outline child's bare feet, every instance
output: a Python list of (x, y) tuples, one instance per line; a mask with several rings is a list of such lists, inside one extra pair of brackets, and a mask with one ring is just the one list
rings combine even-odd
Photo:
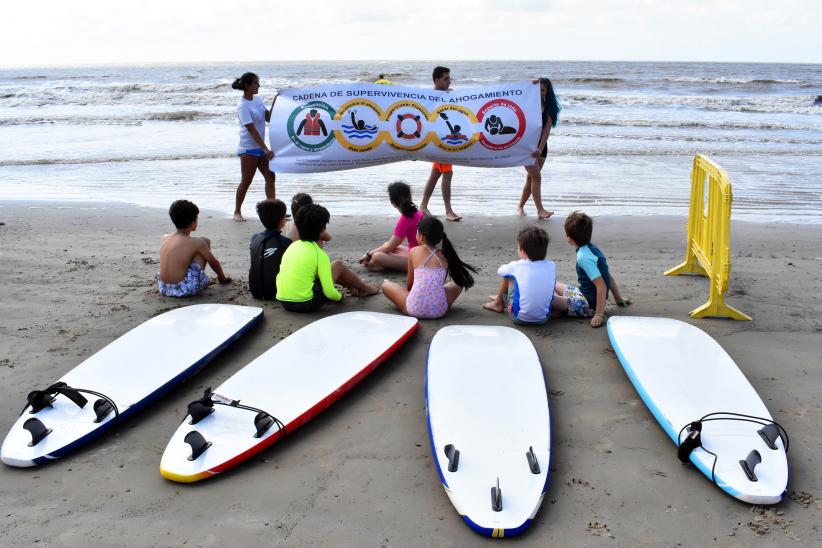
[(246, 221), (244, 217), (243, 217), (241, 213), (235, 212), (233, 216), (233, 220), (236, 222), (244, 222)]
[(482, 305), (484, 309), (499, 313), (504, 313), (504, 308), (503, 304), (500, 299), (499, 299), (494, 295), (490, 301)]
[(538, 212), (538, 218), (541, 219), (547, 219), (552, 216), (555, 212), (544, 210), (544, 209)]
[(352, 296), (359, 297), (365, 297), (370, 296), (376, 294), (380, 292), (380, 287), (374, 284), (366, 283), (364, 289), (349, 288), (349, 290)]

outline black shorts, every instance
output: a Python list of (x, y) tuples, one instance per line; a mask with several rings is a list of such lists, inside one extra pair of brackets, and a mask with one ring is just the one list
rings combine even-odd
[(306, 313), (314, 312), (320, 309), (327, 300), (323, 293), (321, 285), (318, 279), (314, 283), (312, 296), (310, 300), (297, 302), (289, 301), (278, 301), (284, 309), (291, 312)]
[(547, 158), (547, 143), (545, 147), (544, 146), (540, 155), (543, 159)]

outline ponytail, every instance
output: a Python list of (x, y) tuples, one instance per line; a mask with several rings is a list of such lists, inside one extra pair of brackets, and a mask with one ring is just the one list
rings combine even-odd
[(388, 185), (388, 192), (391, 203), (400, 209), (402, 215), (406, 217), (412, 217), (416, 214), (418, 209), (412, 200), (410, 188), (405, 182), (398, 181)]
[(474, 280), (470, 272), (478, 272), (474, 267), (462, 261), (459, 257), (455, 249), (445, 233), (443, 224), (436, 217), (430, 216), (425, 216), (419, 221), (418, 230), (424, 237), (428, 244), (435, 246), (442, 242), (442, 251), (448, 263), (448, 270), (455, 284), (465, 289), (471, 288), (474, 284)]
[(255, 81), (259, 80), (258, 76), (254, 73), (250, 72), (246, 72), (240, 77), (234, 80), (231, 87), (233, 89), (245, 91), (247, 87)]

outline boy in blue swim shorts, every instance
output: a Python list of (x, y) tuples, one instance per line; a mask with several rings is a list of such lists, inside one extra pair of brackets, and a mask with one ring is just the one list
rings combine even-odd
[[(630, 300), (622, 298), (617, 282), (610, 273), (605, 256), (591, 241), (593, 222), (588, 215), (580, 211), (573, 211), (567, 218), (564, 225), (567, 241), (576, 248), (576, 266), (579, 288), (558, 285), (557, 292), (568, 299), (569, 315), (584, 316), (592, 316), (591, 327), (600, 327), (605, 321), (605, 306), (608, 294), (612, 293), (617, 306), (626, 307), (631, 304)], [(591, 304), (595, 307), (591, 313)]]
[(210, 280), (204, 269), (206, 264), (210, 265), (217, 275), (221, 284), (229, 284), (232, 280), (224, 274), (220, 263), (212, 253), (210, 239), (202, 237), (191, 237), (190, 233), (197, 229), (199, 208), (188, 200), (177, 200), (169, 207), (169, 216), (177, 229), (175, 233), (164, 235), (161, 240), (160, 253), (160, 271), (157, 275), (158, 288), (162, 295), (172, 297), (187, 297), (195, 295), (210, 284)]

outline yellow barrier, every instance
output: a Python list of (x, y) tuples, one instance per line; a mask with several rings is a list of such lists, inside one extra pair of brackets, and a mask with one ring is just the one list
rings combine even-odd
[(690, 317), (728, 317), (738, 320), (752, 320), (748, 316), (725, 303), (724, 296), (728, 288), (731, 267), (730, 252), (730, 232), (732, 189), (729, 177), (723, 169), (702, 155), (698, 155), (694, 158), (691, 176), (691, 187), (690, 204), (687, 231), (687, 244), (684, 262), (678, 266), (665, 272), (665, 275), (677, 275), (685, 273), (697, 274), (709, 277), (710, 289), (708, 302), (690, 312)]

